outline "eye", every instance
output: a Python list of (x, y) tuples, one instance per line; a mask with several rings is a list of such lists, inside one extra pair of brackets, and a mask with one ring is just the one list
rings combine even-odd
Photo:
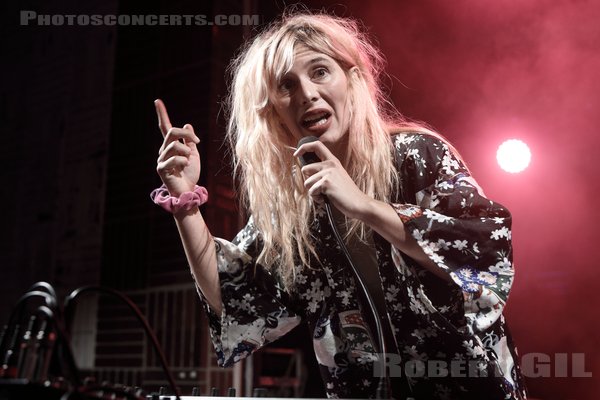
[(313, 77), (319, 79), (317, 78), (322, 78), (328, 75), (329, 74), (329, 70), (327, 68), (323, 67), (318, 67), (320, 68), (315, 69), (313, 73)]
[(278, 86), (278, 90), (282, 92), (288, 92), (292, 90), (294, 86), (294, 82), (290, 79), (285, 79), (281, 80)]

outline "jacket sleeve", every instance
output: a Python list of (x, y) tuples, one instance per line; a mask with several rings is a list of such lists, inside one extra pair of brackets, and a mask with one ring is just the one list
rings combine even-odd
[(222, 301), (222, 312), (219, 316), (211, 309), (200, 290), (197, 290), (208, 316), (211, 338), (216, 352), (218, 366), (227, 367), (251, 354), (262, 346), (279, 338), (291, 330), (300, 323), (300, 317), (290, 309), (290, 297), (270, 272), (255, 262), (259, 240), (259, 234), (251, 218), (245, 228), (239, 232), (235, 239), (231, 242), (215, 237), (218, 271)]
[(511, 232), (511, 215), (505, 207), (486, 198), (460, 157), (451, 146), (436, 136), (425, 134), (406, 133), (395, 136), (394, 141), (401, 181), (402, 202), (393, 204), (407, 231), (418, 243), (427, 256), (459, 287), (464, 299), (464, 312), (468, 327), (476, 332), (486, 330), (501, 316), (513, 279)]

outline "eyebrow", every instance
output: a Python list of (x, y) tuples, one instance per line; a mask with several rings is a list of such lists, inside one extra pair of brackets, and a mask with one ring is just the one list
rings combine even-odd
[[(311, 59), (305, 64), (312, 65), (321, 62), (331, 64), (332, 60), (324, 57), (322, 56), (318, 56), (316, 57)], [(284, 78), (287, 74), (287, 72), (283, 74), (279, 79)]]
[(312, 64), (320, 62), (330, 62), (330, 60), (324, 57), (319, 56), (312, 59), (307, 63)]

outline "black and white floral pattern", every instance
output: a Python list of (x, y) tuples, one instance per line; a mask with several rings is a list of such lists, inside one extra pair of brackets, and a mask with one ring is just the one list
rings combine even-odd
[[(516, 360), (516, 352), (502, 315), (513, 279), (511, 236), (511, 214), (503, 206), (486, 198), (459, 158), (446, 143), (434, 136), (415, 133), (394, 135), (394, 151), (401, 178), (400, 186), (390, 202), (410, 233), (429, 257), (449, 278), (446, 282), (425, 269), (375, 234), (376, 253), (388, 315), (398, 347), (400, 365), (447, 366), (447, 372), (403, 373), (406, 378), (392, 380), (394, 398), (413, 397), (417, 399), (524, 399), (526, 395)], [(265, 344), (278, 339), (305, 319), (313, 333), (314, 350), (330, 398), (371, 398), (375, 397), (378, 378), (374, 377), (374, 363), (378, 358), (369, 329), (363, 318), (355, 281), (329, 227), (324, 213), (318, 211), (310, 229), (320, 241), (317, 246), (322, 264), (314, 263), (309, 267), (296, 266), (297, 280), (293, 292), (285, 291), (276, 274), (255, 263), (261, 243), (260, 234), (251, 220), (232, 242), (216, 239), (218, 264), (223, 304), (223, 313), (216, 316), (203, 299), (209, 318), (212, 338), (220, 365), (226, 367), (245, 357)]]

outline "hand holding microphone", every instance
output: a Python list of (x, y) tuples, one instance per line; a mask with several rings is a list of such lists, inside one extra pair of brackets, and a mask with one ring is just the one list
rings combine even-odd
[[(314, 152), (306, 152), (299, 155), (300, 161), (303, 167), (310, 164), (316, 163), (321, 161)], [(304, 144), (313, 142), (318, 141), (318, 138), (314, 136), (308, 136), (300, 139), (298, 143), (297, 148), (298, 149)], [(297, 152), (294, 154), (298, 154)]]
[(321, 195), (326, 196), (339, 211), (351, 218), (359, 218), (368, 207), (370, 198), (358, 188), (341, 163), (322, 142), (312, 135), (301, 139), (298, 143), (298, 147), (294, 155), (299, 157), (302, 164), (302, 172), (305, 178), (304, 184), (310, 196), (316, 201), (322, 201)]

